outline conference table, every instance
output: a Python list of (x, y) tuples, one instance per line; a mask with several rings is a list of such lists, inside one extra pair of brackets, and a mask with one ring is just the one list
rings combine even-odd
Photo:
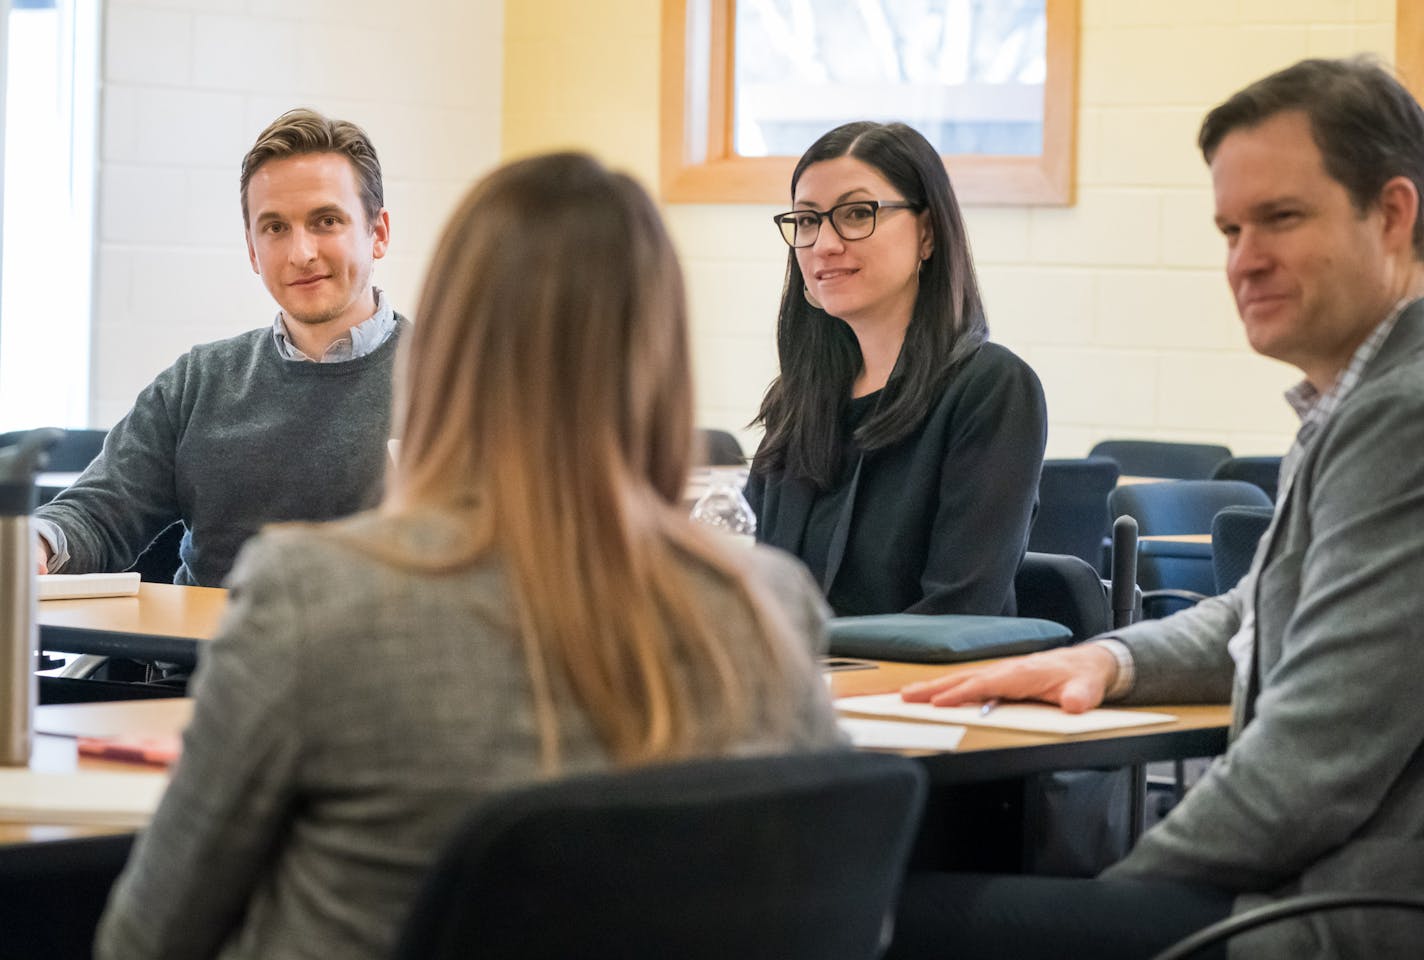
[(45, 652), (89, 654), (177, 664), (190, 667), (197, 663), (201, 644), (215, 635), (229, 597), (225, 589), (141, 582), (137, 596), (42, 601), (38, 605), (39, 646)]
[[(1149, 710), (1176, 716), (1172, 722), (1121, 730), (1065, 735), (1034, 733), (970, 726), (955, 751), (915, 752), (936, 787), (1013, 780), (1056, 770), (1134, 765), (1146, 762), (1218, 754), (1225, 749), (1230, 709), (1224, 705), (1168, 705), (1153, 705)], [(41, 647), (52, 651), (92, 653), (195, 664), (203, 644), (215, 634), (227, 602), (226, 590), (144, 583), (136, 597), (49, 601), (40, 603)], [(67, 731), (93, 735), (178, 733), (187, 724), (192, 701), (173, 699), (39, 707), (35, 729), (55, 733)], [(894, 692), (906, 684), (975, 666), (869, 662), (860, 669), (833, 671), (827, 677), (833, 696)], [(134, 770), (135, 766), (78, 757), (72, 738), (39, 735), (32, 769), (49, 771)], [(20, 842), (104, 832), (102, 828), (55, 823), (0, 821), (0, 842)], [(149, 770), (151, 776), (164, 777), (163, 771)]]

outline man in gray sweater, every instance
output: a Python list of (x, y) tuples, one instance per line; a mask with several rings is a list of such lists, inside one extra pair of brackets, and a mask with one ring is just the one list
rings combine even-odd
[(385, 256), (390, 230), (378, 158), (365, 132), (353, 124), (301, 109), (288, 112), (269, 125), (243, 160), (239, 185), (250, 263), (281, 308), (273, 324), (229, 339), (193, 347), (140, 393), (131, 411), (110, 430), (101, 453), (70, 488), (35, 512), (41, 572), (77, 573), (122, 570), (164, 529), (177, 520), (184, 525), (176, 583), (220, 586), (243, 543), (266, 522), (332, 519), (372, 505), (379, 499), (390, 426), (391, 379), (397, 339), (406, 322), (370, 282), (374, 261)]

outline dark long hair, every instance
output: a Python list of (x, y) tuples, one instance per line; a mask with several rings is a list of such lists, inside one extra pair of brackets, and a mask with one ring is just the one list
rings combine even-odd
[[(842, 125), (821, 136), (799, 160), (791, 181), (792, 200), (801, 174), (814, 163), (850, 155), (873, 167), (908, 200), (928, 211), (934, 241), (933, 252), (921, 271), (918, 294), (896, 368), (875, 411), (854, 432), (858, 447), (870, 452), (898, 442), (920, 425), (951, 373), (987, 339), (988, 331), (963, 219), (941, 157), (923, 135), (905, 124), (863, 121)], [(769, 385), (756, 420), (767, 432), (753, 468), (759, 471), (783, 469), (788, 476), (805, 478), (824, 489), (832, 484), (842, 461), (841, 419), (863, 362), (856, 337), (848, 324), (807, 303), (803, 293), (805, 283), (794, 249), (790, 252), (776, 330), (781, 374)]]

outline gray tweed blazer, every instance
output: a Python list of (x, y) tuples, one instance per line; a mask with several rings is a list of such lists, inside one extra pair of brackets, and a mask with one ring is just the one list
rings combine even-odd
[[(306, 529), (277, 529), (251, 540), (233, 573), (231, 607), (195, 678), (195, 712), (171, 786), (112, 895), (96, 943), (100, 958), (302, 958), (354, 960), (386, 957), (426, 869), (473, 802), (486, 794), (541, 779), (538, 728), (504, 578), (496, 562), (445, 576), (417, 575), (389, 566)], [(744, 560), (780, 601), (805, 645), (806, 669), (799, 687), (784, 692), (797, 703), (802, 722), (792, 737), (743, 743), (747, 754), (839, 743), (825, 685), (810, 658), (822, 642), (825, 604), (801, 565), (769, 548), (747, 549)], [(566, 773), (603, 769), (608, 760), (585, 718), (566, 695), (559, 698)], [(439, 519), (401, 522), (366, 513), (343, 525), (428, 552), (449, 535)], [(726, 633), (751, 629), (747, 615), (710, 576), (700, 579)]]
[[(1297, 893), (1371, 889), (1424, 893), (1424, 513), (1424, 300), (1409, 309), (1304, 456), (1265, 550), (1255, 595), (1256, 619), (1254, 666), (1245, 682), (1235, 682), (1226, 643), (1241, 621), (1241, 596), (1233, 591), (1168, 619), (1135, 625), (1119, 635), (1131, 650), (1139, 674), (1130, 699), (1136, 702), (1234, 699), (1233, 742), (1181, 804), (1106, 876), (1159, 876), (1207, 883), (1239, 892), (1238, 910)], [(1411, 956), (1424, 954), (1424, 924), (1403, 913), (1361, 910), (1278, 924), (1232, 942), (1232, 957)]]

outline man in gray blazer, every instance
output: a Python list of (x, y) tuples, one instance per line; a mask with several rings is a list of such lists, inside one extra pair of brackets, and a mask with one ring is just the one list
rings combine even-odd
[[(894, 956), (1143, 957), (1230, 912), (1298, 893), (1350, 890), (1424, 891), (1424, 525), (1424, 110), (1391, 76), (1366, 60), (1301, 62), (1243, 89), (1207, 115), (1198, 140), (1213, 177), (1217, 225), (1227, 241), (1227, 275), (1252, 349), (1300, 368), (1306, 379), (1286, 395), (1303, 422), (1283, 465), (1277, 510), (1247, 576), (1234, 590), (1165, 620), (1144, 622), (1096, 641), (906, 688), (906, 699), (956, 704), (993, 698), (1046, 700), (1078, 712), (1107, 702), (1232, 702), (1231, 745), (1170, 815), (1099, 879), (919, 877), (908, 886)], [(1343, 911), (1277, 924), (1232, 941), (1232, 957), (1424, 956), (1424, 924), (1403, 912)]]

